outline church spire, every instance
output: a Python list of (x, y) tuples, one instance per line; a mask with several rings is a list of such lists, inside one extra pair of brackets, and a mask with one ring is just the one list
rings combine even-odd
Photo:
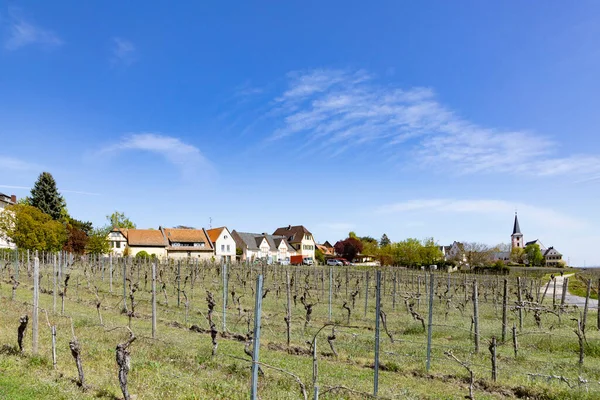
[(524, 248), (523, 234), (521, 233), (518, 219), (517, 212), (515, 212), (515, 216), (514, 223), (513, 232), (511, 236), (511, 246), (513, 249), (516, 248)]
[(521, 234), (520, 228), (518, 220), (517, 212), (515, 212), (515, 218), (514, 222), (513, 235), (517, 234)]

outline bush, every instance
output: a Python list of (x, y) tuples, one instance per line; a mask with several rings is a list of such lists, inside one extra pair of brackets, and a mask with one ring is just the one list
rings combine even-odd
[(139, 251), (135, 256), (135, 258), (149, 258), (151, 257), (150, 254), (145, 251)]
[(504, 264), (504, 261), (498, 260), (492, 265), (484, 265), (473, 268), (474, 273), (487, 273), (504, 275), (508, 275), (510, 272), (510, 267)]

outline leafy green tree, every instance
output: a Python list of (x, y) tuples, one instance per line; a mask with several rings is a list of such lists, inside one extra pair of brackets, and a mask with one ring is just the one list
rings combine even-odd
[(510, 261), (521, 264), (524, 262), (524, 258), (525, 250), (519, 247), (515, 247), (511, 250), (510, 255)]
[(439, 248), (439, 247), (435, 242), (433, 238), (426, 238), (422, 243), (420, 250), (420, 257), (422, 262), (427, 265), (437, 264), (443, 258), (443, 254)]
[(88, 241), (86, 247), (86, 252), (90, 254), (97, 255), (108, 254), (110, 251), (110, 246), (109, 242), (107, 238), (110, 228), (108, 227), (103, 227), (99, 228), (96, 228), (91, 231), (88, 237)]
[(394, 262), (398, 265), (414, 267), (422, 264), (421, 254), (422, 256), (422, 246), (421, 242), (417, 239), (413, 238), (409, 238), (403, 241), (392, 244), (392, 251)]
[(325, 262), (325, 258), (323, 253), (319, 248), (315, 249), (315, 258), (320, 264), (324, 264)]
[(541, 252), (539, 245), (537, 243), (533, 243), (526, 246), (524, 251), (527, 259), (528, 264), (531, 266), (540, 266), (543, 264), (544, 258)]
[(124, 213), (118, 211), (114, 211), (111, 215), (107, 215), (106, 217), (110, 224), (111, 228), (116, 228), (135, 229), (136, 225), (126, 217)]
[(88, 221), (83, 221), (77, 220), (69, 216), (68, 219), (67, 223), (73, 227), (84, 232), (87, 236), (88, 235), (92, 232), (93, 228), (93, 226), (92, 222)]
[(52, 219), (50, 215), (46, 214), (36, 207), (25, 205), (17, 204), (6, 207), (4, 212), (0, 213), (0, 236), (13, 242), (18, 248), (25, 249), (43, 251), (58, 251), (62, 249), (67, 239), (67, 234), (65, 226), (61, 223)]
[(380, 247), (382, 247), (389, 246), (391, 243), (391, 241), (385, 233), (384, 233), (381, 238), (379, 243)]
[(359, 241), (360, 240), (364, 243), (362, 244), (370, 243), (375, 245), (376, 246), (378, 245), (378, 241), (374, 238), (370, 236), (362, 236), (364, 237), (359, 237)]
[(31, 191), (31, 197), (30, 201), (31, 205), (39, 209), (43, 212), (51, 216), (55, 220), (61, 220), (67, 215), (66, 208), (66, 202), (57, 189), (56, 183), (52, 175), (47, 172), (41, 172)]

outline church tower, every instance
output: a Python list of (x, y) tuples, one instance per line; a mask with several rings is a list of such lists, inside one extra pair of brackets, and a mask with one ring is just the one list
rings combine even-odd
[(513, 232), (511, 236), (511, 247), (512, 249), (517, 248), (524, 248), (523, 235), (521, 232), (516, 211), (515, 213), (515, 217), (514, 222)]

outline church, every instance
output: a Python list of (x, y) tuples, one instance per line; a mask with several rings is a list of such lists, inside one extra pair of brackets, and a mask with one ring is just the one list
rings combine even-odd
[(518, 219), (517, 213), (515, 213), (515, 217), (514, 221), (513, 232), (511, 236), (511, 249), (519, 248), (523, 249), (527, 246), (531, 244), (537, 244), (540, 249), (545, 261), (545, 265), (548, 266), (556, 267), (562, 264), (562, 257), (564, 256), (553, 247), (546, 248), (539, 239), (527, 242), (524, 242), (524, 238), (521, 232)]

